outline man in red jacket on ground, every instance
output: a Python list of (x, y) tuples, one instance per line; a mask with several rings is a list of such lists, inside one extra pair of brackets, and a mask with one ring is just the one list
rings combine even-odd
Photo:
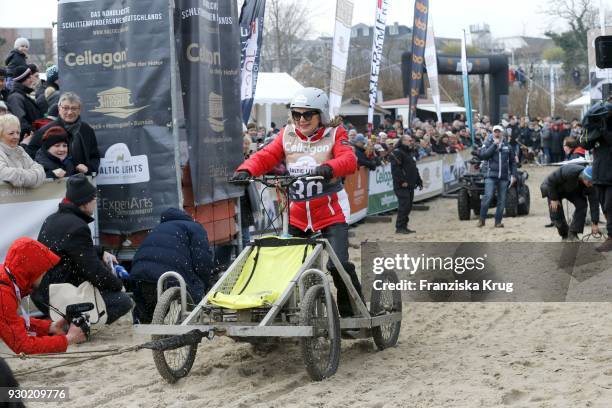
[(77, 343), (85, 340), (85, 336), (80, 328), (71, 324), (67, 334), (64, 330), (65, 320), (61, 319), (55, 322), (31, 318), (23, 308), (21, 317), (18, 313), (21, 299), (28, 295), (40, 282), (45, 273), (60, 261), (60, 257), (55, 254), (48, 248), (39, 242), (29, 238), (18, 238), (9, 249), (4, 264), (0, 264), (0, 337), (14, 353), (37, 354), (41, 353), (64, 352), (69, 344)]
[[(294, 236), (305, 237), (319, 230), (328, 241), (348, 274), (360, 296), (361, 286), (356, 274), (355, 267), (349, 260), (348, 251), (348, 227), (347, 220), (350, 210), (347, 194), (343, 187), (342, 177), (354, 173), (357, 168), (357, 159), (348, 141), (346, 130), (342, 127), (339, 119), (330, 120), (328, 98), (322, 90), (315, 88), (305, 88), (296, 94), (290, 104), (292, 122), (282, 129), (274, 141), (247, 159), (237, 170), (232, 179), (234, 181), (243, 181), (252, 176), (259, 176), (267, 173), (284, 159), (288, 171), (293, 176), (304, 176), (309, 175), (322, 176), (324, 180), (298, 181), (292, 185), (289, 192), (291, 203), (289, 209), (289, 233)], [(341, 316), (348, 316), (352, 315), (348, 292), (332, 263), (328, 262), (327, 268), (331, 273), (337, 290), (338, 308)]]

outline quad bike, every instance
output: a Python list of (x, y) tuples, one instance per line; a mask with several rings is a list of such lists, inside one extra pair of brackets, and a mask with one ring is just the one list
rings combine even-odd
[[(469, 220), (472, 210), (477, 218), (480, 212), (481, 200), (484, 195), (484, 176), (479, 170), (480, 161), (474, 157), (470, 162), (470, 170), (460, 178), (460, 188), (457, 194), (457, 203), (458, 215), (460, 220)], [(530, 192), (526, 182), (528, 178), (528, 173), (522, 170), (518, 170), (518, 176), (516, 182), (508, 188), (506, 196), (505, 216), (510, 217), (529, 214), (530, 206)], [(497, 204), (497, 199), (495, 195), (489, 204), (489, 208), (494, 208)]]

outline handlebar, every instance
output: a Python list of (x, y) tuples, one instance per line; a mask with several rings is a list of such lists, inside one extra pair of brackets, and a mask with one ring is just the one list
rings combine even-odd
[[(304, 175), (300, 176), (289, 176), (267, 175), (256, 177), (251, 177), (243, 181), (248, 183), (256, 182), (260, 183), (268, 187), (278, 187), (287, 188), (297, 181), (301, 180), (306, 181), (317, 180), (321, 180), (325, 179), (321, 176)], [(229, 183), (241, 183), (241, 181), (230, 180)]]

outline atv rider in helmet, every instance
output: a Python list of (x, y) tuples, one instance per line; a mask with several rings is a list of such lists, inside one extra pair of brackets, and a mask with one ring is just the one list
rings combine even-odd
[[(358, 167), (356, 157), (348, 141), (347, 132), (342, 126), (339, 118), (330, 119), (328, 98), (322, 90), (315, 88), (304, 88), (295, 95), (290, 104), (290, 113), (289, 124), (282, 129), (275, 140), (246, 160), (236, 171), (232, 177), (232, 181), (244, 181), (253, 176), (259, 176), (267, 173), (284, 160), (291, 176), (315, 175), (323, 177), (324, 180), (298, 181), (291, 186), (289, 194), (291, 203), (289, 207), (289, 233), (294, 236), (306, 237), (318, 231), (327, 239), (350, 278), (359, 295), (362, 296), (361, 286), (356, 274), (355, 267), (349, 260), (348, 247), (348, 227), (347, 220), (350, 209), (347, 194), (343, 187), (342, 177), (354, 173)], [(327, 267), (332, 275), (337, 290), (338, 308), (341, 316), (353, 316), (348, 291), (333, 264), (328, 260)]]

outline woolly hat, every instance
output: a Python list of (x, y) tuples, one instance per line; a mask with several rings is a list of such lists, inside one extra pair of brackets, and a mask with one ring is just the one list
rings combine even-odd
[(353, 140), (353, 143), (367, 143), (367, 140), (363, 134), (359, 133), (360, 134), (357, 134)]
[(60, 142), (64, 142), (68, 145), (68, 135), (64, 128), (60, 126), (53, 126), (47, 130), (44, 134), (42, 138), (42, 146), (46, 151), (52, 146)]
[(29, 49), (30, 45), (28, 39), (21, 37), (19, 38), (17, 38), (14, 43), (14, 48), (16, 49), (22, 46), (27, 46)]
[(57, 65), (53, 65), (46, 69), (46, 78), (47, 83), (55, 83), (59, 78), (58, 73), (58, 69)]
[(593, 178), (592, 173), (592, 166), (587, 166), (582, 172), (583, 178), (588, 181), (592, 182)]
[(67, 182), (66, 198), (71, 202), (78, 206), (88, 203), (94, 199), (96, 195), (96, 188), (92, 185), (84, 174), (77, 174), (70, 177)]
[(31, 68), (26, 65), (22, 65), (17, 67), (14, 69), (14, 80), (21, 83), (28, 79), (32, 74)]

